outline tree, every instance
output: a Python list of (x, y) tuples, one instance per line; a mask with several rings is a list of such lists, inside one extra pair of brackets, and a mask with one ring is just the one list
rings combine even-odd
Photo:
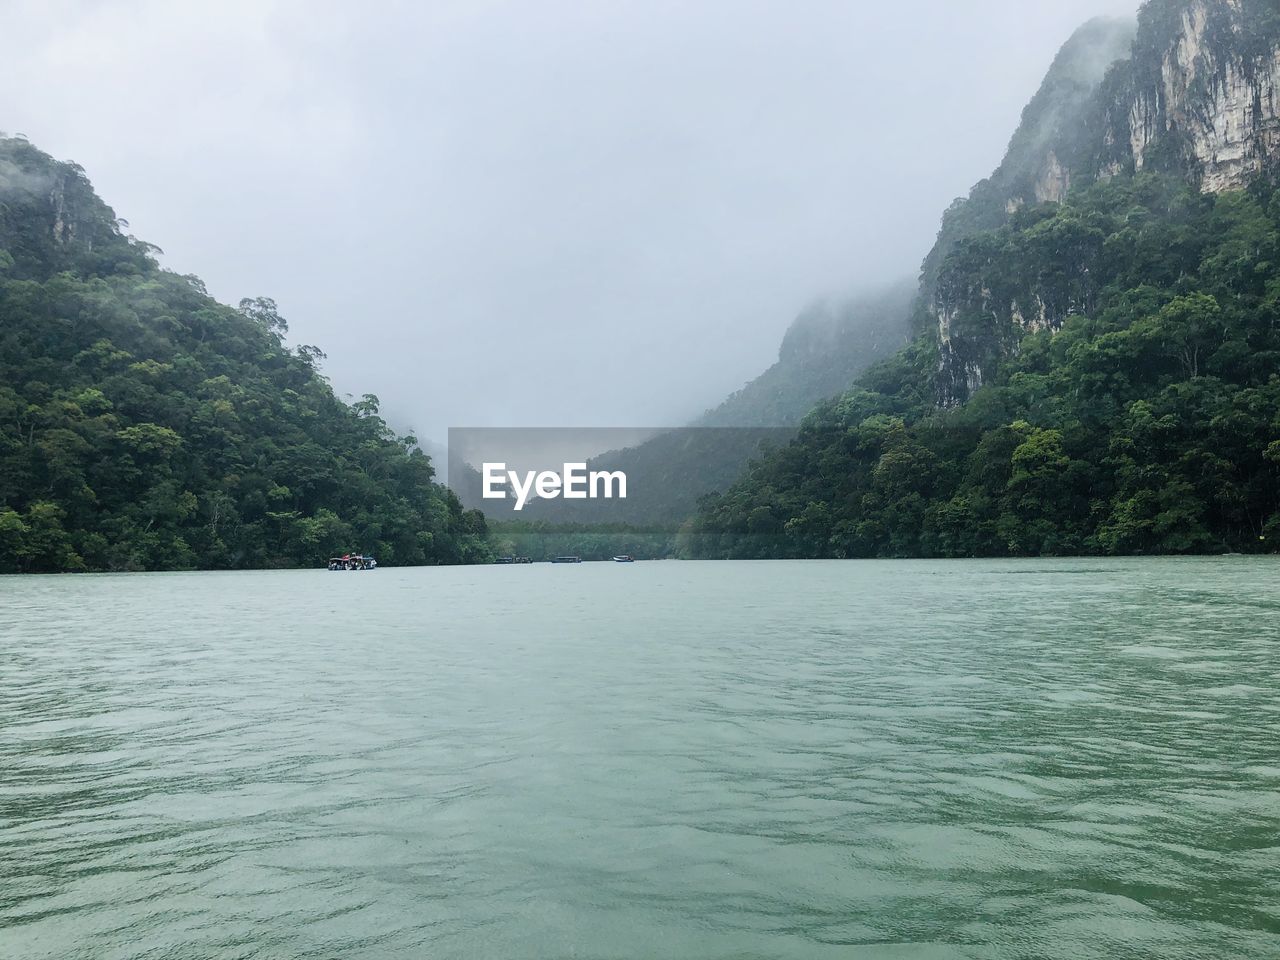
[(279, 314), (276, 302), (272, 298), (259, 297), (255, 298), (243, 298), (239, 304), (239, 311), (253, 321), (269, 331), (282, 335), (288, 332), (288, 322)]

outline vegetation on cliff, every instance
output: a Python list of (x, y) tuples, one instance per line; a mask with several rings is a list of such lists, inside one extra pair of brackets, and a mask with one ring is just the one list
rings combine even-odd
[(916, 342), (808, 416), (795, 442), (763, 458), (725, 495), (707, 500), (684, 532), (683, 551), (698, 556), (945, 556), (1274, 550), (1280, 531), (1280, 200), (1273, 182), (1275, 110), (1261, 93), (1275, 64), (1280, 27), (1273, 4), (1259, 0), (1153, 0), (1142, 7), (1129, 56), (1104, 69), (1125, 39), (1124, 25), (1095, 22), (1070, 41), (1026, 112), (1002, 167), (947, 213), (937, 244), (923, 266)]
[[(810, 413), (796, 441), (764, 458), (723, 495), (708, 499), (683, 535), (685, 554), (712, 557), (944, 556), (1272, 551), (1280, 539), (1280, 193), (1264, 181), (1247, 191), (1203, 195), (1178, 176), (1148, 174), (1122, 177), (1075, 192), (1065, 202), (1022, 209), (1004, 227), (957, 243), (941, 267), (941, 284), (967, 292), (951, 321), (952, 340), (1000, 347), (987, 358), (985, 385), (954, 409), (936, 404), (939, 349), (936, 330), (861, 378), (854, 388)], [(1039, 326), (1008, 307), (1061, 296), (1061, 325)]]
[(76, 165), (55, 162), (22, 139), (0, 139), (0, 572), (312, 566), (334, 552), (363, 551), (391, 564), (466, 562), (490, 556), (484, 520), (433, 480), (433, 468), (412, 437), (397, 437), (379, 416), (376, 396), (349, 405), (339, 400), (317, 368), (319, 349), (284, 345), (285, 324), (269, 299), (246, 300), (236, 310), (212, 300), (198, 280), (159, 269), (153, 247), (130, 238)]
[(1014, 209), (1048, 200), (1059, 200), (1070, 186), (1073, 172), (1095, 165), (1093, 154), (1099, 123), (1093, 95), (1105, 81), (1114, 84), (1107, 71), (1128, 56), (1137, 25), (1131, 20), (1098, 18), (1085, 23), (1069, 38), (1053, 61), (1038, 91), (1026, 105), (1003, 159), (991, 176), (974, 185), (968, 196), (956, 200), (943, 214), (939, 235), (922, 268), (922, 285), (927, 292), (936, 281), (944, 258), (960, 239), (1003, 226)]

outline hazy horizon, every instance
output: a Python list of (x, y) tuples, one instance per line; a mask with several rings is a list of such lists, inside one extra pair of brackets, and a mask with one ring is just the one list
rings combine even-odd
[(820, 2), (798, 12), (775, 4), (621, 4), (602, 9), (569, 4), (385, 4), (357, 13), (336, 5), (230, 2), (209, 13), (151, 2), (18, 2), (11, 12), (0, 127), (85, 168), (97, 190), (136, 235), (165, 249), (164, 266), (201, 276), (220, 300), (273, 296), (291, 325), (290, 342), (317, 344), (330, 355), (323, 366), (339, 393), (378, 393), (388, 420), (438, 442), (450, 426), (683, 424), (768, 367), (790, 320), (815, 299), (914, 275), (947, 205), (993, 169), (1054, 55), (1076, 27), (1094, 15), (1132, 15), (1137, 0), (1090, 0), (1031, 10), (1023, 3), (908, 1), (874, 10)]

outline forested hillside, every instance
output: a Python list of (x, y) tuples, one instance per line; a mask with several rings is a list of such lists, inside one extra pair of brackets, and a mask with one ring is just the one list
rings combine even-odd
[(411, 437), (397, 437), (386, 425), (371, 394), (350, 406), (338, 399), (316, 366), (323, 355), (314, 347), (287, 348), (281, 337), (287, 328), (270, 299), (245, 300), (237, 310), (213, 301), (197, 279), (159, 269), (150, 246), (126, 236), (113, 212), (96, 196), (80, 167), (55, 161), (20, 138), (0, 139), (0, 571), (135, 570), (309, 566), (336, 552), (362, 551), (394, 564), (469, 562), (489, 557), (484, 520), (434, 481), (433, 466)]
[(695, 556), (944, 556), (1160, 552), (1273, 551), (1280, 537), (1280, 191), (1261, 181), (1250, 190), (1205, 195), (1172, 175), (1123, 176), (1075, 193), (1065, 202), (1024, 209), (1005, 228), (960, 242), (943, 266), (943, 282), (1012, 302), (1021, 291), (1051, 289), (1087, 305), (1056, 328), (1029, 329), (1010, 315), (963, 309), (954, 318), (955, 335), (1007, 346), (1007, 358), (993, 361), (991, 379), (965, 403), (942, 410), (936, 405), (937, 341), (927, 335), (807, 417), (797, 441), (761, 461), (725, 495), (710, 500), (686, 532), (684, 550)]
[(1280, 14), (1265, 0), (1153, 0), (1143, 6), (1130, 52), (1090, 87), (1074, 64), (1109, 62), (1124, 28), (1095, 23), (1072, 38), (1027, 112), (1000, 171), (951, 208), (923, 269), (915, 342), (807, 416), (796, 441), (764, 458), (724, 495), (708, 499), (684, 532), (681, 549), (690, 556), (939, 556), (1274, 551), (1280, 536), (1280, 193)]

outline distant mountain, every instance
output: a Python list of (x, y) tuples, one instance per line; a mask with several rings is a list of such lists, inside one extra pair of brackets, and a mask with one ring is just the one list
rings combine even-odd
[(796, 425), (816, 401), (845, 390), (855, 377), (874, 362), (892, 354), (908, 340), (910, 310), (917, 291), (915, 282), (903, 279), (881, 289), (836, 302), (824, 301), (813, 306), (798, 316), (783, 336), (777, 362), (693, 423), (697, 426), (776, 427)]
[(321, 351), (305, 345), (291, 351), (282, 341), (286, 325), (269, 299), (245, 300), (238, 310), (212, 300), (198, 279), (160, 269), (149, 245), (125, 235), (113, 211), (97, 197), (80, 166), (55, 161), (21, 138), (0, 138), (0, 572), (309, 566), (351, 551), (372, 553), (384, 564), (468, 562), (491, 555), (483, 515), (464, 512), (456, 496), (434, 481), (434, 469), (412, 437), (397, 437), (379, 416), (376, 397), (368, 395), (350, 406), (340, 401), (316, 368)]
[(1276, 551), (1280, 538), (1280, 75), (1280, 9), (1273, 0), (1152, 0), (1143, 6), (1126, 55), (1102, 71), (1129, 31), (1125, 25), (1093, 22), (1069, 41), (1025, 115), (1002, 166), (946, 214), (937, 246), (925, 262), (912, 344), (862, 375), (852, 389), (811, 411), (794, 441), (762, 458), (724, 495), (707, 500), (682, 535), (685, 554), (710, 557), (937, 556)]
[[(532, 501), (518, 516), (523, 522), (602, 523), (666, 528), (676, 526), (693, 513), (700, 498), (728, 487), (754, 457), (789, 440), (800, 419), (818, 400), (843, 391), (861, 371), (900, 348), (908, 338), (915, 283), (899, 282), (876, 292), (840, 302), (818, 304), (801, 314), (786, 332), (775, 364), (687, 427), (662, 433), (636, 446), (603, 454), (591, 460), (590, 469), (626, 472), (630, 489), (626, 501)], [(459, 492), (466, 504), (484, 509), (492, 519), (507, 515), (479, 498), (479, 475), (467, 474)]]

